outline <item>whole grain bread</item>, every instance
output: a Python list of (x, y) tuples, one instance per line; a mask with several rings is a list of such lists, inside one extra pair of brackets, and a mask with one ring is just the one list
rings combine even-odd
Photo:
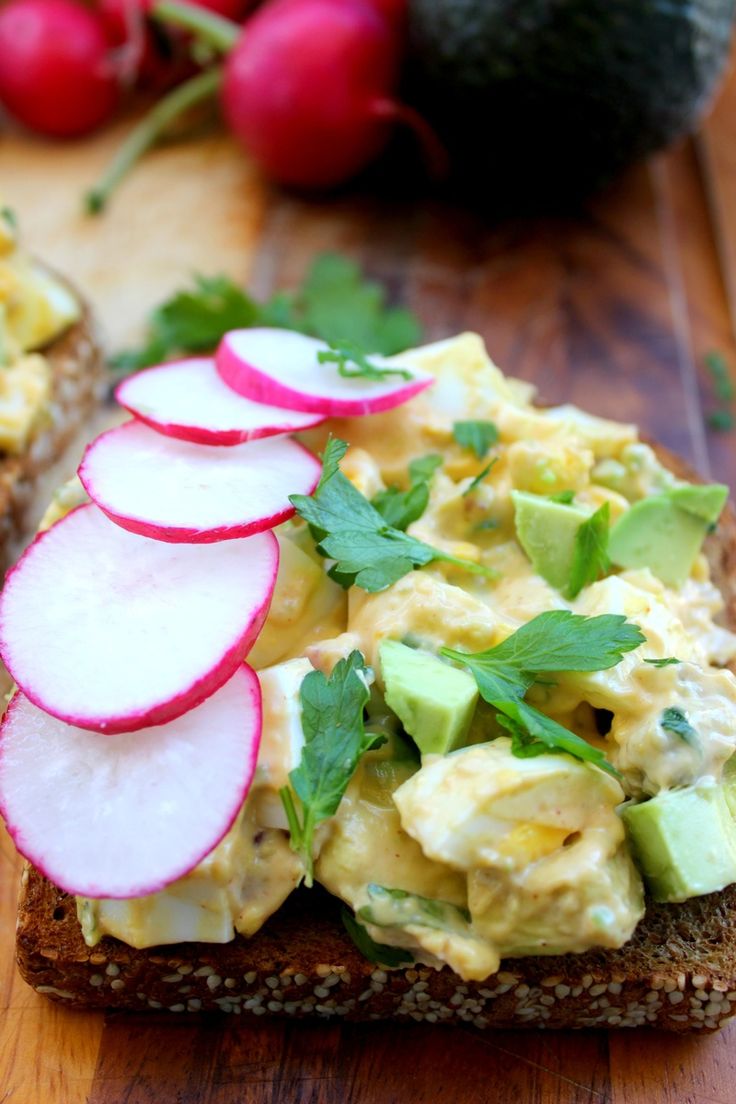
[[(39, 482), (44, 473), (59, 463), (70, 445), (86, 424), (101, 398), (104, 384), (104, 358), (96, 336), (92, 316), (85, 303), (79, 320), (41, 351), (49, 362), (52, 378), (52, 394), (48, 420), (22, 455), (10, 455), (0, 452), (0, 572), (4, 573), (16, 556), (20, 546), (34, 531), (45, 504), (39, 491)], [(67, 471), (57, 479), (59, 483), (71, 473)]]
[[(220, 1011), (247, 1016), (275, 1015), (372, 1020), (388, 1018), (435, 1023), (467, 1022), (478, 1027), (519, 1028), (655, 1027), (676, 1032), (715, 1031), (736, 1013), (736, 886), (674, 906), (650, 903), (632, 939), (619, 950), (506, 960), (498, 973), (483, 982), (464, 982), (447, 967), (439, 971), (420, 966), (387, 971), (367, 961), (348, 938), (340, 920), (340, 903), (319, 889), (297, 891), (251, 940), (240, 937), (225, 945), (189, 943), (138, 951), (108, 936), (94, 948), (85, 946), (73, 901), (29, 865), (22, 876), (17, 933), (17, 961), (23, 977), (38, 992), (71, 1008), (164, 1009), (174, 1012)], [(713, 574), (727, 603), (723, 620), (736, 629), (736, 515), (729, 507), (706, 547)], [(660, 458), (681, 477), (692, 479), (694, 474), (675, 456), (658, 447)]]

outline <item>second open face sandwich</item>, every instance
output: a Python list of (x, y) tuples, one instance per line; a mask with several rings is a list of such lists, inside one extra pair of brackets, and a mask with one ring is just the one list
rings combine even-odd
[(17, 553), (17, 542), (29, 536), (39, 518), (32, 513), (38, 498), (38, 479), (60, 459), (100, 398), (103, 374), (102, 357), (85, 304), (68, 284), (22, 250), (13, 214), (0, 200), (0, 573), (4, 571)]
[(288, 332), (260, 330), (228, 334), (215, 358), (168, 365), (133, 376), (118, 392), (134, 420), (98, 438), (47, 517), (47, 528), (11, 573), (0, 603), (1, 652), (18, 685), (0, 735), (0, 798), (10, 833), (29, 862), (21, 898), (18, 939), (20, 967), (37, 990), (70, 1005), (381, 1018), (387, 1016), (505, 1026), (659, 1026), (675, 1030), (714, 1029), (727, 1020), (736, 997), (736, 778), (731, 770), (736, 743), (732, 565), (736, 547), (725, 486), (691, 483), (676, 460), (640, 441), (636, 429), (565, 406), (540, 409), (528, 384), (503, 377), (472, 333), (386, 359), (359, 356)]

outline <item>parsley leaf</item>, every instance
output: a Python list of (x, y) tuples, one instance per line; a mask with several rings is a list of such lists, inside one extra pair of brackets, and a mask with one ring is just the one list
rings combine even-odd
[(660, 717), (660, 724), (663, 729), (681, 737), (687, 744), (694, 748), (700, 748), (700, 742), (697, 732), (689, 722), (685, 713), (681, 708), (675, 706), (665, 708)]
[(736, 416), (732, 411), (724, 409), (712, 411), (707, 415), (707, 422), (713, 429), (726, 432), (734, 428), (736, 424)]
[(380, 285), (365, 281), (355, 263), (337, 255), (323, 254), (315, 259), (300, 288), (292, 292), (279, 292), (264, 303), (256, 300), (225, 275), (195, 276), (193, 287), (178, 291), (153, 311), (148, 322), (146, 338), (141, 347), (120, 352), (112, 358), (111, 364), (122, 373), (134, 371), (176, 355), (212, 351), (228, 330), (259, 325), (297, 330), (333, 342), (340, 342), (385, 355), (393, 354), (418, 343), (422, 335), (417, 321), (407, 310), (385, 306), (385, 292)]
[[(375, 733), (365, 733), (363, 711), (368, 700), (367, 669), (361, 654), (354, 650), (347, 659), (340, 660), (328, 678), (319, 670), (310, 671), (303, 680), (300, 691), (303, 729), (305, 740), (300, 763), (289, 775), (290, 787), (282, 787), (280, 794), (288, 820), (292, 847), (302, 858), (306, 871), (305, 884), (312, 885), (312, 845), (315, 826), (335, 813), (362, 754), (376, 743)], [(301, 811), (297, 808), (292, 792), (300, 799)]]
[(644, 659), (644, 662), (658, 668), (664, 668), (673, 665), (677, 665), (681, 663), (680, 659), (673, 657), (665, 657), (667, 658), (651, 659)]
[(453, 426), (453, 437), (457, 444), (473, 451), (478, 459), (483, 459), (491, 447), (498, 439), (499, 435), (497, 427), (493, 422), (480, 420), (456, 421)]
[(541, 672), (588, 671), (606, 670), (618, 664), (625, 653), (638, 647), (645, 639), (638, 627), (630, 623), (622, 615), (605, 615), (587, 618), (562, 609), (541, 613), (495, 647), (480, 653), (468, 654), (447, 648), (440, 649), (442, 654), (466, 666), (475, 677), (481, 696), (498, 711), (500, 724), (512, 733), (512, 753), (523, 756), (533, 755), (552, 750), (565, 751), (579, 759), (586, 760), (613, 774), (617, 774), (599, 750), (523, 701), (526, 693)]
[(462, 497), (466, 497), (472, 493), (478, 488), (495, 464), (498, 458), (494, 457), (475, 477), (468, 486), (462, 493)]
[(368, 359), (357, 347), (332, 344), (330, 349), (318, 352), (317, 359), (320, 364), (331, 363), (336, 364), (338, 374), (344, 378), (363, 378), (373, 381), (383, 381), (393, 376), (397, 376), (405, 380), (413, 379), (412, 373), (405, 369), (397, 367), (381, 368)]
[(585, 586), (595, 581), (610, 568), (610, 561), (607, 553), (610, 521), (610, 507), (608, 501), (580, 525), (576, 533), (570, 577), (565, 595), (568, 599), (574, 599)]
[(323, 454), (323, 475), (312, 496), (294, 495), (289, 497), (297, 512), (309, 525), (318, 550), (324, 556), (335, 561), (329, 572), (330, 576), (346, 589), (355, 584), (370, 593), (383, 590), (413, 569), (435, 561), (451, 562), (469, 572), (495, 578), (496, 572), (482, 565), (455, 557), (413, 538), (390, 524), (341, 472), (338, 465), (347, 448), (346, 442), (330, 438)]
[(551, 501), (562, 504), (569, 505), (573, 503), (575, 497), (575, 493), (572, 489), (568, 489), (547, 495), (547, 498)]
[(343, 908), (341, 912), (341, 918), (345, 928), (358, 950), (371, 962), (391, 968), (414, 962), (414, 955), (406, 949), (375, 942), (366, 930), (364, 926), (357, 921), (347, 908)]
[(423, 515), (429, 501), (429, 484), (434, 472), (443, 462), (440, 454), (429, 454), (411, 461), (408, 467), (411, 485), (408, 491), (402, 491), (395, 485), (376, 494), (370, 502), (390, 525), (401, 530), (406, 530), (411, 523)]

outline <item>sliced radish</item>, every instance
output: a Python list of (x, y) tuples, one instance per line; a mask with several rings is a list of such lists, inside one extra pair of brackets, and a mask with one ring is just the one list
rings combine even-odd
[(303, 430), (320, 424), (324, 415), (294, 412), (253, 402), (236, 394), (221, 379), (211, 358), (197, 358), (161, 365), (132, 375), (119, 384), (116, 393), (117, 401), (131, 413), (161, 434), (202, 444), (230, 446), (261, 438)]
[(7, 577), (0, 601), (0, 654), (16, 682), (35, 705), (72, 725), (107, 733), (129, 732), (170, 721), (203, 702), (228, 680), (252, 646), (267, 615), (278, 568), (278, 542), (272, 533), (207, 545), (173, 545), (132, 535), (109, 521), (95, 505), (80, 506), (36, 539)]
[(236, 817), (253, 780), (261, 732), (261, 694), (256, 674), (242, 663), (230, 680), (205, 702), (174, 722), (152, 729), (106, 737), (71, 726), (41, 711), (19, 692), (13, 697), (0, 730), (0, 807), (17, 849), (64, 891), (89, 897), (128, 898), (155, 892), (190, 871), (219, 843)]
[[(377, 413), (399, 406), (434, 382), (432, 377), (411, 368), (412, 379), (392, 376), (383, 381), (373, 381), (362, 378), (346, 378), (340, 375), (336, 363), (318, 363), (317, 354), (329, 348), (325, 343), (295, 332), (276, 329), (254, 328), (232, 331), (224, 336), (216, 354), (217, 370), (226, 384), (249, 399), (290, 409), (346, 417)], [(370, 356), (370, 362), (380, 368), (397, 368), (401, 365), (377, 356)]]
[(322, 465), (305, 447), (288, 437), (277, 437), (240, 444), (227, 449), (166, 438), (136, 420), (101, 434), (87, 449), (79, 469), (80, 479), (91, 498), (115, 523), (134, 533), (168, 542), (207, 543), (244, 537), (273, 527), (295, 514), (288, 495), (312, 493), (319, 479)]

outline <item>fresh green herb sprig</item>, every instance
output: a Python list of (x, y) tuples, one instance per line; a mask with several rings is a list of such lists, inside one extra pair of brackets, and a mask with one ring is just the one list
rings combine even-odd
[(573, 600), (584, 587), (595, 581), (610, 569), (610, 561), (607, 553), (610, 527), (610, 507), (607, 501), (578, 527), (575, 538), (570, 577), (565, 594), (568, 599)]
[(268, 326), (296, 330), (328, 341), (389, 356), (417, 344), (421, 338), (421, 329), (417, 319), (406, 309), (387, 306), (385, 291), (381, 285), (365, 279), (356, 263), (339, 255), (327, 253), (317, 256), (298, 289), (278, 293), (263, 302), (258, 301), (226, 275), (195, 276), (193, 287), (177, 292), (153, 311), (148, 321), (146, 338), (140, 347), (121, 352), (112, 358), (112, 366), (122, 375), (178, 355), (213, 351), (228, 330), (258, 326)]
[(305, 881), (310, 887), (313, 879), (312, 846), (316, 826), (335, 813), (363, 753), (378, 743), (375, 733), (365, 733), (363, 711), (369, 697), (368, 672), (361, 654), (354, 650), (347, 659), (340, 660), (329, 677), (316, 670), (308, 673), (301, 684), (300, 695), (303, 729), (305, 741), (299, 765), (289, 775), (290, 786), (279, 790), (288, 821), (292, 848), (301, 856), (305, 869)]
[(683, 709), (676, 706), (664, 708), (660, 718), (660, 724), (663, 729), (677, 735), (693, 748), (700, 749), (700, 741), (697, 732), (690, 723)]
[(375, 964), (392, 968), (410, 964), (414, 961), (414, 955), (406, 949), (385, 944), (381, 944), (374, 941), (365, 928), (346, 907), (341, 910), (341, 919), (348, 934), (357, 948), (363, 955), (367, 959)]
[(318, 352), (317, 359), (320, 364), (335, 364), (339, 375), (344, 378), (361, 378), (371, 381), (382, 382), (394, 376), (410, 381), (413, 377), (411, 372), (406, 369), (398, 367), (381, 368), (368, 358), (365, 354), (355, 347), (341, 344), (332, 344), (329, 349)]
[(434, 472), (442, 463), (442, 457), (438, 454), (429, 454), (409, 462), (410, 487), (406, 492), (395, 486), (388, 487), (374, 496), (371, 503), (389, 525), (404, 532), (411, 523), (423, 515), (429, 502), (430, 484)]
[(662, 658), (651, 659), (653, 658), (644, 659), (644, 662), (656, 668), (663, 668), (674, 665), (679, 665), (682, 661), (675, 657), (666, 657)]
[(311, 496), (293, 495), (290, 500), (298, 515), (308, 523), (318, 551), (327, 558), (336, 561), (327, 574), (345, 588), (355, 585), (369, 592), (381, 591), (415, 568), (436, 561), (451, 563), (470, 573), (496, 578), (497, 574), (493, 569), (445, 553), (408, 535), (390, 524), (339, 470), (339, 463), (348, 448), (344, 441), (330, 438), (323, 454), (323, 472), (319, 484)]
[(456, 443), (462, 447), (473, 451), (478, 459), (484, 459), (492, 445), (498, 440), (499, 434), (497, 426), (493, 422), (485, 420), (466, 420), (453, 423), (453, 437)]
[(548, 752), (566, 752), (581, 760), (589, 762), (617, 777), (618, 773), (608, 762), (602, 752), (525, 702), (526, 693), (542, 673), (551, 672), (606, 670), (618, 664), (626, 653), (638, 647), (645, 639), (639, 628), (620, 615), (604, 615), (586, 618), (562, 609), (540, 614), (515, 632), (499, 645), (480, 653), (468, 654), (447, 648), (441, 648), (442, 654), (467, 667), (475, 677), (482, 698), (497, 710), (499, 722), (512, 734), (512, 753), (523, 758)]
[(549, 494), (547, 497), (550, 501), (565, 505), (570, 505), (574, 502), (575, 492), (571, 489), (566, 489), (561, 491)]

